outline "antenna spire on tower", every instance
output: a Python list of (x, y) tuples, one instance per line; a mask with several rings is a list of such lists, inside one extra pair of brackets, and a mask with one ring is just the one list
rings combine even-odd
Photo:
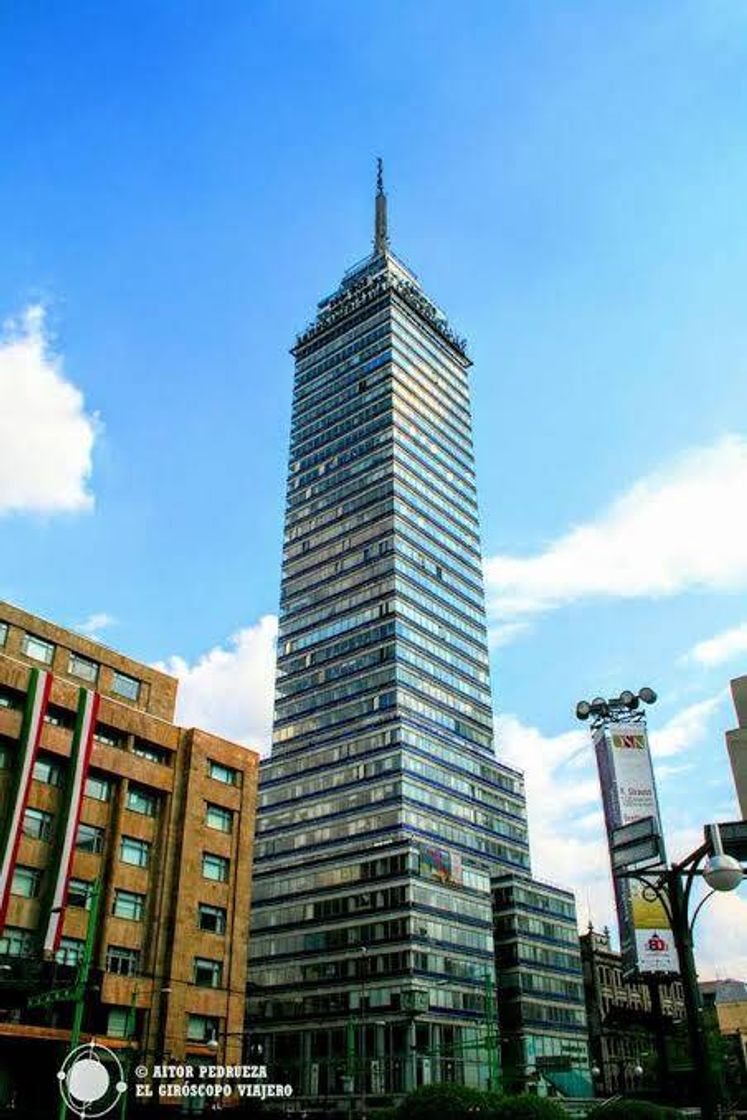
[(387, 200), (383, 184), (383, 159), (377, 158), (377, 186), (375, 202), (375, 225), (374, 252), (378, 255), (385, 255), (388, 250), (389, 242), (387, 224)]

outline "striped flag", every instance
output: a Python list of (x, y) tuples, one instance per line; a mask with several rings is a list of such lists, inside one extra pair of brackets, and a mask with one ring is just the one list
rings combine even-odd
[(51, 673), (35, 668), (31, 669), (19, 745), (19, 763), (16, 769), (16, 786), (9, 800), (10, 807), (0, 865), (0, 934), (4, 930), (12, 880), (22, 833), (23, 820), (28, 801), (34, 765), (38, 751), (42, 726), (48, 703), (52, 680)]
[(51, 897), (49, 916), (43, 950), (54, 954), (59, 947), (62, 931), (67, 892), (86, 779), (93, 747), (93, 738), (100, 698), (96, 693), (81, 687), (79, 694), (78, 709), (66, 789), (66, 802), (63, 814), (65, 826), (60, 845), (55, 884)]

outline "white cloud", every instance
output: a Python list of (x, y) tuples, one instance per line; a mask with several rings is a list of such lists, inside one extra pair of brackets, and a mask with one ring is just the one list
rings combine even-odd
[(594, 756), (588, 731), (579, 729), (552, 736), (544, 735), (538, 728), (525, 724), (515, 715), (498, 716), (496, 723), (499, 756), (501, 760), (524, 771), (529, 815), (529, 830), (533, 872), (539, 879), (547, 879), (575, 892), (580, 926), (592, 919), (596, 926), (613, 925), (614, 913), (606, 842), (601, 813), (601, 800)]
[(714, 894), (705, 904), (695, 926), (695, 938), (699, 973), (702, 978), (733, 978), (742, 979), (747, 977), (747, 939), (744, 934), (747, 929), (747, 886), (744, 885), (734, 892)]
[(639, 480), (597, 517), (570, 530), (537, 555), (520, 558), (500, 555), (486, 561), (485, 573), (491, 607), (499, 618), (506, 619), (587, 599), (610, 597), (628, 598), (669, 596), (691, 589), (733, 590), (747, 587), (747, 537), (739, 511), (739, 498), (747, 495), (747, 438), (732, 434), (709, 446), (690, 450), (663, 469)]
[[(599, 782), (594, 754), (588, 730), (575, 729), (552, 737), (512, 715), (501, 715), (496, 722), (499, 758), (525, 772), (533, 875), (575, 891), (579, 924), (583, 928), (590, 919), (597, 928), (607, 925), (615, 932), (617, 928)], [(698, 964), (703, 975), (711, 974), (716, 963), (723, 974), (746, 975), (744, 934), (747, 922), (742, 898), (727, 901), (724, 907), (718, 897), (709, 901), (699, 919)], [(723, 699), (723, 693), (678, 711), (660, 730), (650, 732), (654, 756), (668, 758), (691, 750), (705, 741), (710, 733), (709, 721)], [(683, 807), (683, 815), (667, 830), (667, 847), (670, 857), (678, 858), (702, 843), (703, 807), (701, 799)], [(670, 767), (657, 765), (657, 776)]]
[(728, 695), (728, 690), (721, 690), (718, 694), (689, 706), (676, 714), (658, 730), (651, 730), (649, 734), (652, 753), (655, 759), (669, 757), (683, 753), (704, 740), (712, 716)]
[(224, 646), (217, 646), (199, 657), (192, 665), (178, 655), (170, 657), (156, 666), (178, 678), (177, 721), (184, 726), (195, 726), (268, 754), (271, 732), (275, 666), (275, 643), (277, 632), (277, 618), (267, 615), (256, 624), (242, 629), (232, 636)]
[(83, 622), (75, 626), (75, 629), (82, 633), (92, 637), (97, 637), (102, 630), (109, 628), (117, 623), (117, 619), (105, 612), (98, 612), (92, 614)]
[(525, 622), (520, 622), (508, 622), (489, 628), (488, 633), (489, 648), (492, 650), (505, 646), (511, 643), (517, 638), (531, 629), (530, 623)]
[(0, 447), (0, 515), (15, 512), (55, 513), (84, 511), (94, 506), (89, 486), (92, 465), (92, 451), (98, 424), (97, 416), (86, 413), (81, 391), (63, 376), (63, 359), (51, 352), (42, 306), (31, 306), (16, 320), (7, 321), (0, 336)]
[(746, 622), (698, 643), (690, 650), (683, 660), (696, 662), (707, 667), (711, 667), (723, 664), (735, 656), (747, 652), (747, 622)]

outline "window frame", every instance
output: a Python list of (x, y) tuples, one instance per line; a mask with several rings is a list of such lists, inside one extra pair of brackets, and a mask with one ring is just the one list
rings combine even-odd
[[(129, 785), (125, 802), (125, 807), (130, 811), (152, 819), (158, 817), (160, 799), (158, 795), (145, 788), (138, 785)], [(132, 797), (141, 797), (144, 804), (150, 806), (147, 808), (140, 808), (132, 804)]]
[[(86, 778), (84, 789), (84, 795), (100, 803), (107, 803), (111, 800), (112, 786), (112, 780), (107, 776), (94, 773), (89, 773)], [(98, 783), (105, 793), (103, 797), (91, 792), (89, 786), (94, 783)]]
[[(146, 895), (141, 892), (137, 892), (122, 888), (116, 888), (112, 904), (112, 916), (128, 921), (143, 922), (146, 906)], [(132, 913), (123, 913), (118, 910), (118, 906), (123, 904), (132, 906)]]
[[(63, 775), (63, 768), (61, 763), (56, 757), (40, 752), (35, 759), (32, 774), (33, 779), (51, 787), (58, 788), (62, 785)], [(38, 769), (48, 767), (48, 773), (46, 777), (38, 773)]]
[[(148, 868), (150, 864), (152, 845), (150, 841), (141, 838), (128, 835), (122, 834), (120, 838), (119, 855), (119, 861), (129, 866), (144, 868)], [(125, 858), (125, 851), (128, 844), (131, 851), (136, 851), (145, 858), (134, 860)]]
[[(139, 700), (143, 682), (136, 678), (117, 670), (113, 670), (110, 690), (115, 695), (129, 701), (136, 702)], [(134, 689), (128, 689), (128, 685), (134, 686)]]
[[(240, 784), (240, 770), (213, 759), (208, 759), (208, 777), (225, 785), (237, 788)], [(220, 776), (220, 772), (228, 776), (226, 777)]]
[[(94, 660), (72, 650), (70, 650), (68, 660), (68, 674), (93, 685), (97, 684), (100, 671), (100, 664)], [(76, 662), (88, 668), (93, 672), (82, 671), (78, 668), (74, 667)]]
[[(114, 975), (129, 976), (138, 975), (141, 961), (141, 950), (119, 945), (107, 944), (105, 959), (105, 971)], [(110, 967), (115, 959), (120, 962), (127, 962), (128, 967), (123, 970), (119, 965), (115, 968)]]
[(60, 940), (60, 944), (54, 955), (54, 959), (56, 963), (72, 967), (77, 967), (84, 953), (85, 939), (79, 938), (67, 937), (63, 936)]
[[(40, 809), (34, 806), (27, 805), (25, 809), (21, 829), (23, 834), (29, 838), (33, 839), (37, 839), (43, 842), (50, 843), (52, 839), (54, 818), (53, 814), (45, 810)], [(39, 829), (37, 832), (28, 830), (26, 826), (29, 814), (38, 814), (39, 822)]]
[[(230, 836), (233, 832), (234, 816), (234, 811), (224, 806), (210, 802), (206, 802), (205, 821), (206, 827)], [(211, 823), (211, 813), (214, 820), (216, 819), (222, 823)]]
[[(90, 911), (92, 900), (94, 883), (90, 880), (75, 878), (71, 877), (68, 881), (66, 896), (66, 905), (78, 909)], [(73, 901), (70, 895), (84, 898), (83, 904)]]
[[(35, 899), (39, 897), (40, 893), (43, 874), (44, 870), (26, 865), (17, 863), (14, 868), (11, 881), (10, 892), (13, 896), (29, 899)], [(27, 892), (15, 889), (17, 884), (15, 880), (19, 873), (27, 873), (27, 878), (32, 888)]]
[[(226, 932), (228, 922), (227, 909), (210, 903), (198, 902), (197, 919), (197, 928), (202, 932), (208, 932), (220, 936), (224, 936)], [(211, 928), (203, 924), (201, 920), (204, 915), (216, 918), (216, 928)]]
[[(220, 1022), (218, 1018), (200, 1013), (187, 1013), (187, 1020), (186, 1037), (189, 1042), (207, 1043), (212, 1039), (217, 1039), (220, 1029)], [(193, 1026), (197, 1026), (200, 1022), (203, 1027), (202, 1033), (198, 1035), (193, 1032)]]
[[(223, 966), (223, 961), (212, 958), (207, 958), (196, 956), (193, 959), (192, 982), (194, 986), (202, 988), (219, 989), (222, 987)], [(209, 979), (207, 982), (198, 978), (201, 969)]]
[[(98, 826), (90, 824), (87, 822), (79, 821), (74, 844), (76, 850), (87, 852), (90, 854), (101, 854), (104, 848), (105, 830)], [(93, 846), (89, 847), (80, 844), (79, 841), (82, 829), (91, 831)]]
[[(42, 664), (49, 666), (53, 663), (56, 648), (54, 643), (49, 641), (29, 632), (24, 632), (21, 647), (22, 651), (25, 656)], [(48, 656), (38, 656), (30, 651), (29, 647), (34, 644), (42, 647), (48, 652)]]
[[(203, 851), (202, 858), (202, 877), (212, 882), (226, 883), (230, 881), (230, 859), (217, 853)], [(204, 874), (209, 861), (213, 861), (213, 866), (225, 872), (215, 876)]]

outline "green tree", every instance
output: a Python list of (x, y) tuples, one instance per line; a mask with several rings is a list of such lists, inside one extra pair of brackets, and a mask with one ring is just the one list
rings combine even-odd
[(567, 1114), (561, 1105), (555, 1101), (548, 1098), (529, 1094), (502, 1097), (496, 1096), (490, 1098), (491, 1107), (490, 1120), (567, 1120)]
[(655, 1104), (650, 1102), (626, 1099), (619, 1099), (608, 1104), (601, 1104), (588, 1113), (587, 1120), (675, 1120), (680, 1115), (678, 1110)]
[(449, 1083), (424, 1086), (410, 1093), (400, 1104), (395, 1113), (396, 1120), (473, 1120), (477, 1117), (490, 1117), (492, 1111), (489, 1106), (485, 1094), (469, 1087)]

